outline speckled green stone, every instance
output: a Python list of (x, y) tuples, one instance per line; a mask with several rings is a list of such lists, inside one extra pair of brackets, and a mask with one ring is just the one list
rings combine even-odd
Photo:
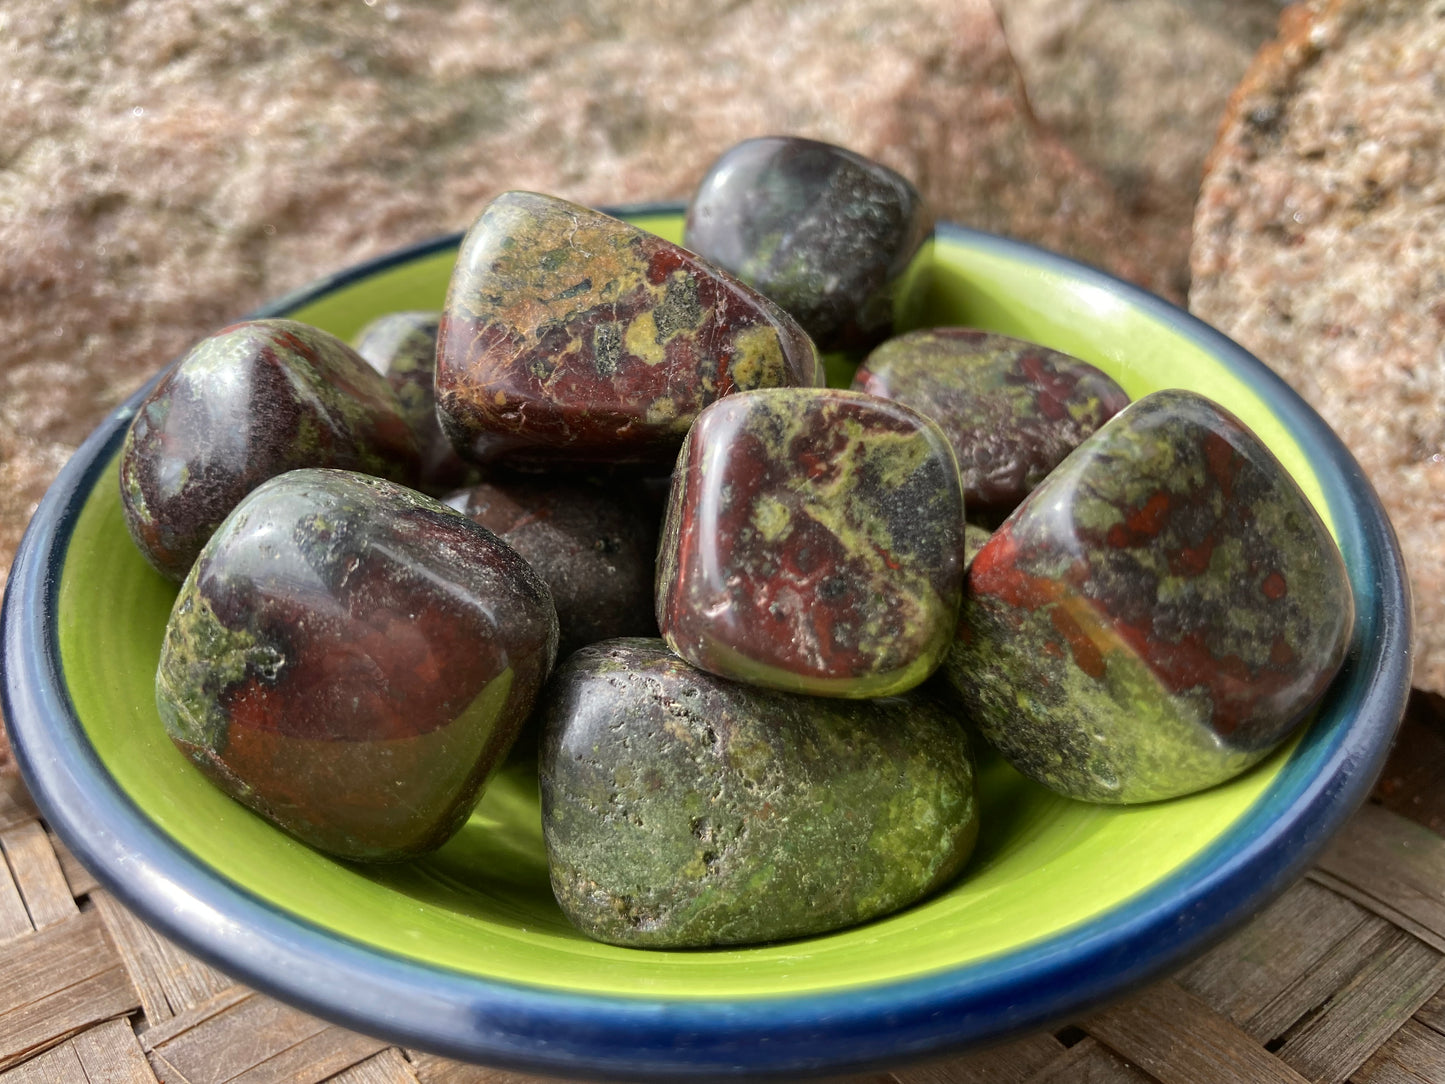
[(1185, 391), (1159, 391), (1131, 405), (1078, 447), (992, 536), (970, 563), (957, 635), (944, 669), (982, 732), (1020, 772), (1070, 797), (1110, 803), (1144, 802), (1193, 792), (1226, 780), (1263, 758), (1307, 716), (1343, 663), (1353, 619), (1353, 599), (1341, 555), (1320, 517), (1275, 457), (1241, 422), (1207, 399)]
[(974, 774), (964, 731), (933, 697), (921, 693), (878, 701), (827, 700), (767, 691), (719, 679), (686, 665), (657, 640), (621, 639), (584, 647), (557, 671), (543, 707), (544, 737), (540, 770), (544, 827), (554, 893), (569, 919), (588, 936), (618, 945), (665, 948), (750, 944), (821, 933), (889, 914), (940, 888), (960, 873), (979, 831)]
[(441, 429), (436, 412), (435, 381), (436, 344), (441, 316), (440, 311), (421, 310), (387, 313), (367, 324), (354, 340), (356, 352), (384, 376), (397, 397), (403, 416), (415, 437), (423, 459), (418, 487), (429, 495), (440, 496), (480, 480), (479, 472), (464, 462)]

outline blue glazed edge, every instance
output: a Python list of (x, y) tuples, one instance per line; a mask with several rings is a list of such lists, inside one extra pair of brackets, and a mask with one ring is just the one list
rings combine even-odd
[[(1291, 882), (1365, 797), (1386, 755), (1409, 689), (1409, 596), (1397, 543), (1374, 491), (1340, 441), (1285, 383), (1239, 346), (1178, 308), (1126, 282), (1030, 245), (943, 223), (940, 239), (1046, 266), (1104, 288), (1202, 344), (1268, 399), (1316, 466), (1350, 567), (1358, 613), (1351, 653), (1331, 695), (1330, 716), (1354, 721), (1328, 737), (1314, 727), (1276, 783), (1229, 831), (1186, 866), (1109, 914), (1032, 946), (951, 972), (843, 992), (778, 998), (688, 1001), (559, 993), (446, 972), (376, 951), (289, 916), (205, 867), (163, 834), (115, 786), (88, 743), (64, 688), (54, 614), (67, 546), (79, 511), (113, 456), (148, 385), (106, 420), (62, 471), (37, 512), (16, 556), (0, 617), (0, 656), (6, 664), (0, 695), (21, 769), (46, 818), (82, 861), (125, 903), (204, 958), (266, 992), (353, 1028), (455, 1057), (537, 1071), (633, 1079), (775, 1077), (855, 1070), (939, 1054), (1035, 1028), (1136, 987), (1235, 927)], [(424, 242), (346, 271), (265, 307), (256, 316), (282, 315), (352, 282), (458, 244), (460, 234)], [(613, 210), (626, 215), (675, 214), (680, 206), (656, 204)]]

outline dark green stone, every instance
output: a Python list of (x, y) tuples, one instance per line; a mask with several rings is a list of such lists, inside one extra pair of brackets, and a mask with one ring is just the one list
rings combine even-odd
[(1353, 621), (1353, 600), (1344, 562), (1327, 528), (1292, 478), (1260, 440), (1224, 409), (1189, 391), (1160, 391), (1131, 405), (1078, 447), (994, 534), (969, 565), (958, 633), (944, 668), (983, 734), (1019, 771), (1070, 797), (1103, 802), (1143, 802), (1189, 793), (1229, 779), (1267, 755), (1310, 713), (1343, 662)]
[(560, 667), (545, 697), (541, 779), (544, 826), (554, 893), (571, 921), (592, 938), (621, 945), (668, 948), (747, 944), (822, 933), (891, 913), (938, 889), (959, 874), (971, 851), (979, 829), (973, 768), (964, 731), (933, 697), (925, 693), (874, 701), (827, 700), (763, 690), (717, 678), (690, 667), (657, 640), (623, 639), (585, 647)]

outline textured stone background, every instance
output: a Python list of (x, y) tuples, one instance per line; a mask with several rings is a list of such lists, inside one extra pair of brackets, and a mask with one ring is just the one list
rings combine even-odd
[(1108, 268), (1178, 300), (1187, 288), (1189, 225), (1201, 167), (1226, 98), (1278, 16), (1277, 0), (801, 0), (793, 3), (594, 0), (480, 0), (193, 3), (188, 0), (37, 0), (0, 9), (0, 571), (52, 476), (103, 414), (201, 334), (323, 273), (429, 235), (465, 227), (488, 198), (507, 187), (528, 187), (594, 203), (685, 196), (714, 156), (736, 140), (764, 133), (803, 134), (845, 144), (913, 177), (940, 216), (1038, 242)]

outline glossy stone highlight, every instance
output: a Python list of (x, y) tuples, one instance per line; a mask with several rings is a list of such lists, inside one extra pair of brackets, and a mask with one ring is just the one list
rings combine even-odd
[(963, 328), (948, 327), (910, 332), (882, 344), (867, 357), (853, 379), (853, 388), (902, 403), (937, 421), (950, 441), (957, 457), (970, 516), (996, 526), (1069, 452), (1129, 402), (1127, 394), (1106, 374), (1072, 356), (1008, 336)]
[(907, 179), (880, 164), (837, 146), (801, 138), (765, 137), (741, 142), (718, 158), (700, 184), (689, 205), (683, 244), (758, 289), (793, 315), (823, 350), (865, 349), (887, 337), (892, 327), (894, 290), (933, 225), (921, 196)]
[(436, 413), (435, 384), (435, 354), (441, 313), (437, 311), (405, 311), (384, 314), (365, 326), (355, 339), (355, 351), (383, 375), (396, 395), (403, 415), (415, 438), (422, 457), (418, 488), (434, 496), (444, 495), (479, 480), (477, 470), (465, 463), (442, 431)]
[(141, 406), (126, 435), (120, 462), (120, 487), (127, 528), (148, 562), (173, 580), (182, 580), (207, 539), (242, 497), (268, 478), (300, 467), (332, 467), (355, 470), (415, 485), (420, 467), (417, 445), (385, 380), (346, 344), (325, 332), (294, 321), (277, 319), (238, 323), (198, 343), (167, 373)]
[(794, 321), (763, 296), (676, 245), (608, 216), (549, 196), (510, 191), (492, 200), (465, 237), (451, 284), (438, 342), (437, 395), (442, 426), (459, 450), (475, 462), (671, 463), (690, 424), (704, 406), (735, 391), (774, 386), (821, 384), (823, 369), (814, 346)]
[(509, 750), (556, 655), (556, 620), (546, 588), (518, 555), (467, 518), (418, 493), (382, 480), (336, 470), (300, 470), (271, 480), (243, 500), (209, 541), (181, 588), (166, 629), (156, 684), (158, 709), (171, 739), (224, 791), (302, 841), (341, 858), (378, 861), (399, 859), (436, 848), (463, 824), (487, 779)]
[(569, 919), (588, 936), (614, 944), (660, 948), (740, 945), (822, 933), (888, 914), (942, 887), (960, 873), (979, 832), (974, 774), (964, 730), (930, 697), (919, 694), (876, 701), (826, 700), (767, 691), (713, 677), (689, 666), (655, 640), (618, 640), (586, 647), (561, 666), (547, 694), (540, 772), (544, 827), (553, 891)]
[(1185, 391), (1160, 391), (1133, 404), (1081, 445), (1002, 526), (972, 560), (956, 640), (945, 669), (984, 735), (1023, 773), (1071, 797), (1104, 802), (1143, 802), (1188, 793), (1227, 779), (1265, 756), (1307, 716), (1341, 666), (1353, 621), (1353, 600), (1342, 558), (1322, 520), (1269, 450), (1233, 416), (1206, 399)]
[(495, 534), (517, 551), (549, 587), (557, 612), (560, 630), (559, 659), (589, 643), (624, 636), (656, 636), (657, 627), (653, 611), (653, 588), (662, 503), (645, 490), (643, 480), (635, 477), (555, 477), (517, 474), (496, 478), (449, 497), (447, 503)]
[(853, 392), (829, 389), (785, 389), (733, 395), (701, 414), (678, 457), (658, 559), (656, 617), (665, 638), (678, 655), (711, 673), (770, 687), (825, 696), (870, 697), (901, 692), (923, 681), (941, 660), (952, 636), (961, 588), (963, 560), (963, 503), (952, 453), (936, 425), (905, 407)]

